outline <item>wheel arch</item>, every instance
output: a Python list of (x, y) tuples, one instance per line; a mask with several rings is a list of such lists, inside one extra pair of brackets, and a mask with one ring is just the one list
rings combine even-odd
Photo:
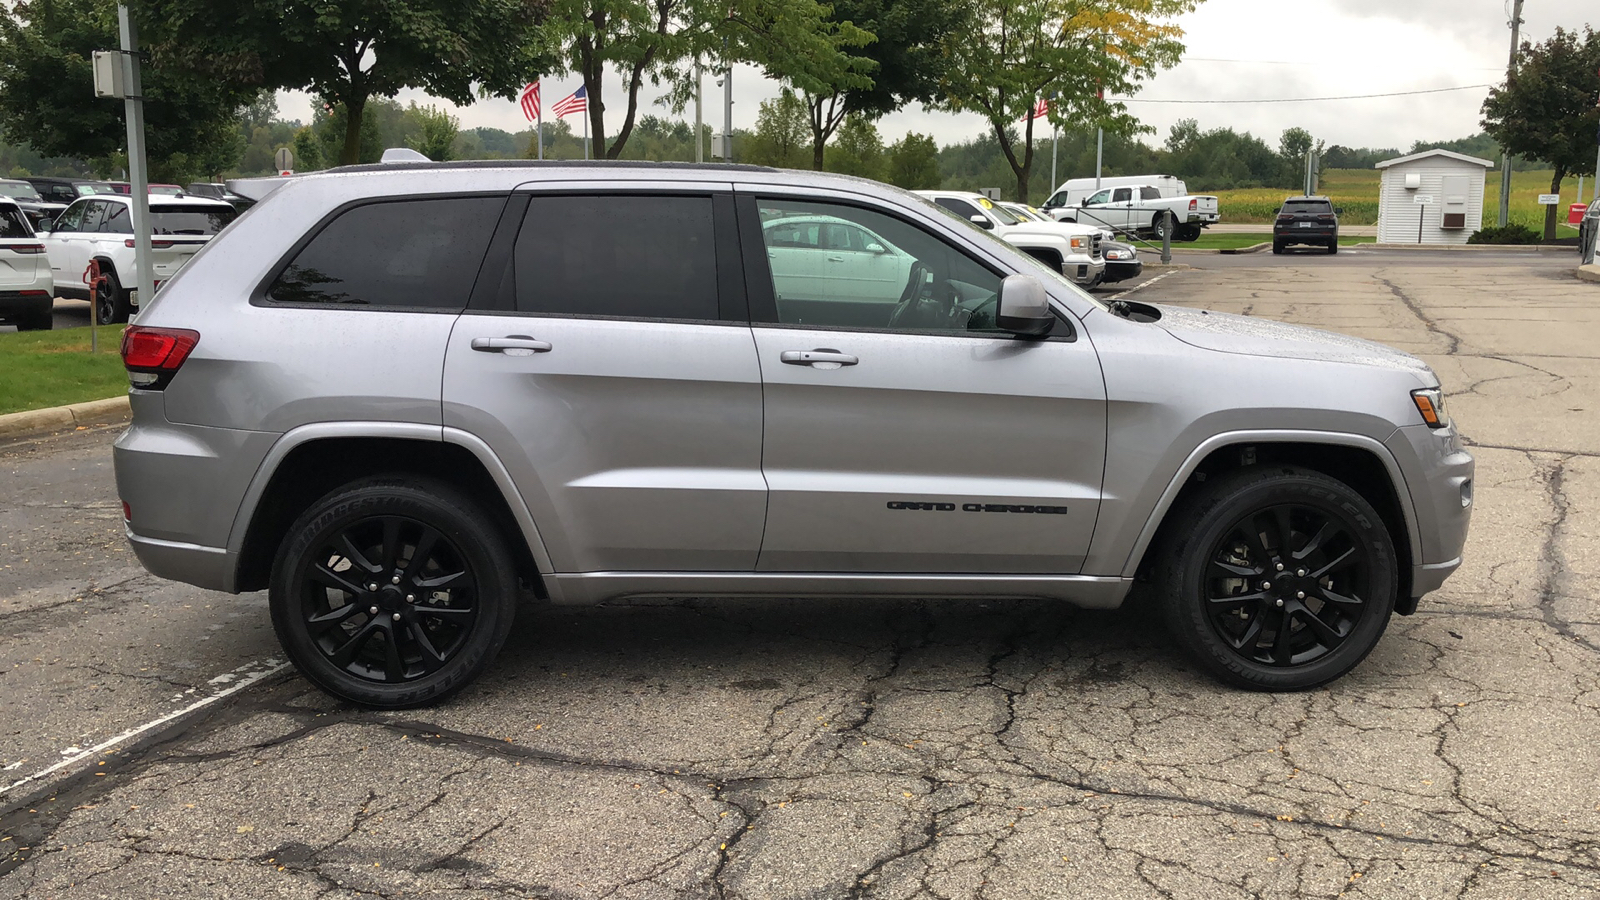
[(1384, 443), (1363, 435), (1319, 432), (1285, 433), (1262, 432), (1218, 434), (1194, 449), (1169, 483), (1145, 522), (1122, 570), (1125, 577), (1142, 576), (1162, 542), (1162, 528), (1174, 507), (1212, 476), (1251, 466), (1278, 464), (1303, 466), (1341, 480), (1362, 494), (1376, 508), (1395, 539), (1401, 583), (1396, 610), (1406, 615), (1415, 610), (1416, 598), (1411, 597), (1412, 565), (1423, 558), (1416, 512), (1400, 466)]
[(236, 558), (233, 590), (242, 592), (265, 589), (275, 553), (285, 531), (308, 505), (340, 485), (364, 476), (392, 472), (409, 472), (448, 482), (484, 504), (510, 542), (520, 575), (539, 594), (546, 597), (543, 576), (553, 571), (541, 535), (505, 468), (486, 443), (468, 433), (434, 426), (405, 423), (319, 423), (298, 428), (284, 434), (263, 459), (243, 498), (230, 533), (229, 550)]
[(1060, 272), (1064, 272), (1064, 258), (1060, 252), (1054, 248), (1033, 246), (1018, 246), (1021, 251)]

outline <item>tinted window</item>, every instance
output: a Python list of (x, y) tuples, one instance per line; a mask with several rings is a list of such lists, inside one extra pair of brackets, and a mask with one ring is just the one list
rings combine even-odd
[(69, 203), (76, 199), (78, 195), (69, 185), (47, 182), (42, 184), (34, 184), (34, 186), (44, 199), (52, 202)]
[(953, 198), (937, 198), (934, 202), (938, 205), (947, 209), (964, 219), (968, 219), (972, 216), (980, 214), (979, 210), (966, 201)]
[(499, 197), (482, 198), (450, 198), (366, 204), (346, 211), (321, 230), (296, 256), (268, 290), (271, 299), (282, 302), (446, 309), (463, 309), (505, 200)]
[[(760, 201), (763, 234), (780, 323), (817, 328), (858, 328), (926, 332), (992, 332), (1001, 278), (937, 237), (917, 227), (878, 212), (848, 206), (767, 198)], [(851, 235), (864, 242), (861, 251), (834, 246), (828, 235)]]
[(12, 205), (0, 206), (0, 238), (26, 238), (31, 237), (33, 233), (20, 209)]
[(631, 318), (711, 320), (719, 319), (712, 203), (710, 197), (533, 196), (513, 251), (516, 306), (523, 313)]
[(82, 232), (96, 233), (100, 232), (109, 204), (102, 201), (90, 203), (79, 227)]
[(1126, 202), (1132, 200), (1132, 190), (1129, 188), (1119, 188), (1115, 190), (1113, 197), (1113, 202)]
[(55, 224), (54, 231), (63, 232), (70, 232), (77, 231), (90, 201), (79, 201), (64, 211)]
[(151, 207), (152, 234), (163, 235), (214, 235), (239, 215), (231, 206), (213, 206), (209, 205), (181, 206), (163, 204), (158, 207)]
[(1140, 190), (1140, 198), (1143, 200), (1157, 200), (1161, 199), (1161, 195), (1159, 189), (1152, 187), (1142, 187)]
[(1305, 214), (1331, 214), (1333, 210), (1330, 201), (1287, 201), (1281, 211), (1286, 214), (1300, 213)]
[(130, 206), (120, 203), (110, 203), (111, 210), (105, 221), (100, 227), (101, 232), (119, 234), (133, 234)]

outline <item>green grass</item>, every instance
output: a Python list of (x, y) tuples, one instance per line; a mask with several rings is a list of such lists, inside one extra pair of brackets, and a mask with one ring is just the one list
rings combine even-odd
[[(1204, 234), (1195, 242), (1177, 242), (1173, 244), (1174, 249), (1236, 249), (1272, 242), (1272, 235), (1269, 231), (1261, 233), (1230, 233)], [(1352, 246), (1357, 244), (1374, 243), (1376, 239), (1371, 237), (1340, 237), (1340, 246)]]
[(66, 330), (0, 333), (0, 414), (44, 408), (113, 397), (128, 391), (128, 381), (118, 351), (122, 326), (98, 328), (98, 353), (90, 354), (90, 328), (75, 328)]
[[(1340, 221), (1350, 225), (1373, 225), (1377, 223), (1381, 172), (1377, 170), (1332, 169), (1324, 172), (1318, 190), (1345, 210)], [(1209, 191), (1200, 186), (1190, 185), (1194, 193), (1211, 193), (1217, 195), (1223, 224), (1271, 223), (1286, 196), (1297, 192), (1273, 188)], [(1510, 219), (1542, 231), (1545, 211), (1537, 203), (1538, 194), (1548, 193), (1553, 172), (1547, 171), (1513, 171), (1510, 211)], [(1501, 180), (1499, 170), (1490, 170), (1487, 174), (1484, 223), (1493, 225), (1498, 209)], [(1570, 179), (1563, 192), (1564, 198), (1575, 195), (1575, 179)], [(1561, 221), (1565, 221), (1565, 203), (1561, 207)]]

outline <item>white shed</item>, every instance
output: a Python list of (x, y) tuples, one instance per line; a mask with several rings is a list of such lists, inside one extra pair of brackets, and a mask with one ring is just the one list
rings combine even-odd
[(1470, 236), (1481, 228), (1485, 194), (1486, 170), (1494, 168), (1493, 162), (1441, 149), (1436, 149), (1377, 163), (1381, 176), (1378, 243), (1465, 244)]

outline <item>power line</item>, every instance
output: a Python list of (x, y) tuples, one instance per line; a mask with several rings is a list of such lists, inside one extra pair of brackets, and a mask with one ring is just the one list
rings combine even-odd
[(1492, 88), (1491, 84), (1481, 84), (1447, 88), (1361, 95), (1307, 98), (1220, 99), (1199, 99), (1193, 100), (1138, 98), (1108, 98), (1118, 102), (1133, 103), (1188, 104), (1251, 104), (1317, 102), (1368, 99), (1419, 95)]
[[(1182, 64), (1193, 62), (1256, 65), (1277, 65), (1304, 66), (1308, 64), (1304, 61), (1253, 60), (1222, 58), (1206, 58), (1190, 56), (1186, 56), (1181, 59)], [(1484, 66), (1482, 67), (1465, 67), (1475, 70), (1499, 72), (1505, 70), (1501, 66)]]

